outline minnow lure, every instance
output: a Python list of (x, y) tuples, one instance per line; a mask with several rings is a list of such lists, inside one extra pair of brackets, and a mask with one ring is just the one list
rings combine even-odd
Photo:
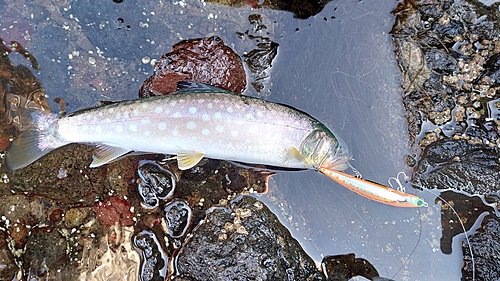
[(321, 167), (317, 170), (343, 186), (365, 197), (375, 201), (389, 205), (400, 207), (427, 207), (428, 205), (422, 198), (393, 189), (371, 181), (356, 177), (340, 171)]

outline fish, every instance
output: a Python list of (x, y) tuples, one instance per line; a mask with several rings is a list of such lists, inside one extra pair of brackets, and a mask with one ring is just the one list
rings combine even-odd
[(95, 145), (94, 155), (89, 167), (99, 167), (133, 152), (172, 155), (177, 161), (179, 169), (186, 170), (196, 166), (203, 157), (244, 163), (296, 169), (317, 169), (321, 166), (337, 169), (346, 169), (351, 153), (344, 141), (311, 115), (287, 105), (276, 103), (253, 97), (237, 94), (212, 86), (191, 82), (180, 82), (176, 93), (168, 95), (116, 102), (89, 109), (78, 111), (63, 117), (52, 114), (40, 114), (33, 111), (34, 126), (13, 141), (5, 156), (6, 166), (11, 170), (16, 170), (27, 166), (53, 150), (71, 143), (78, 143)]
[(415, 207), (426, 207), (429, 205), (423, 199), (415, 195), (405, 193), (374, 182), (351, 175), (343, 172), (325, 167), (321, 167), (317, 170), (343, 186), (356, 193), (370, 199), (381, 203), (398, 207), (406, 207), (410, 208)]

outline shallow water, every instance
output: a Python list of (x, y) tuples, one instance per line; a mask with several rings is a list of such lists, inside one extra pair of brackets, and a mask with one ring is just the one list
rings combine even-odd
[[(18, 40), (8, 27), (15, 21), (26, 23), (36, 27), (23, 45), (38, 58), (43, 68), (36, 74), (51, 97), (62, 96), (68, 103), (68, 112), (93, 105), (100, 100), (135, 99), (141, 84), (153, 72), (149, 59), (158, 58), (180, 40), (214, 34), (220, 37), (241, 56), (256, 46), (250, 39), (239, 39), (236, 33), (252, 29), (247, 19), (250, 14), (261, 14), (267, 29), (252, 34), (266, 36), (279, 44), (278, 53), (266, 84), (265, 99), (291, 105), (309, 113), (326, 124), (344, 139), (352, 150), (354, 159), (351, 163), (366, 178), (383, 184), (400, 171), (410, 172), (403, 159), (411, 152), (401, 101), (400, 74), (396, 65), (389, 32), (395, 19), (390, 13), (397, 1), (345, 1), (330, 2), (318, 15), (303, 20), (295, 19), (291, 13), (267, 9), (254, 10), (249, 6), (234, 8), (195, 1), (157, 2), (153, 5), (140, 7), (127, 1), (119, 5), (109, 1), (99, 7), (100, 13), (84, 12), (84, 8), (90, 5), (88, 1), (54, 1), (44, 4), (36, 4), (23, 11), (20, 4), (3, 1), (11, 9), (1, 9), (1, 37), (7, 40)], [(284, 172), (274, 177), (268, 195), (256, 195), (272, 208), (312, 257), (319, 263), (323, 256), (352, 253), (371, 262), (382, 276), (399, 280), (456, 280), (460, 278), (461, 257), (460, 238), (455, 238), (452, 256), (440, 253), (439, 240), (441, 235), (440, 206), (434, 204), (435, 196), (427, 192), (418, 192), (429, 204), (429, 208), (413, 209), (401, 209), (376, 203), (351, 192), (318, 173), (307, 171), (303, 172)], [(258, 95), (249, 85), (249, 94)], [(14, 13), (16, 4), (22, 9)], [(18, 63), (24, 63), (19, 55)]]

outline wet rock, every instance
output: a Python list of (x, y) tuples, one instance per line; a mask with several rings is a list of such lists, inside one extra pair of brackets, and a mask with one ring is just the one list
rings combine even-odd
[(258, 92), (262, 91), (264, 87), (263, 80), (269, 77), (269, 73), (271, 69), (273, 61), (277, 54), (279, 44), (272, 41), (268, 38), (259, 36), (258, 37), (252, 36), (248, 36), (253, 39), (257, 38), (263, 41), (257, 44), (257, 48), (244, 55), (246, 64), (248, 65), (248, 67), (252, 72), (254, 76), (253, 82), (251, 84)]
[(326, 271), (325, 274), (327, 277), (326, 281), (332, 281), (349, 280), (356, 276), (362, 276), (370, 280), (374, 280), (374, 277), (379, 277), (377, 270), (367, 260), (360, 258), (355, 258), (355, 254), (345, 254), (347, 255), (328, 256), (322, 259), (322, 263), (323, 267)]
[(176, 177), (172, 172), (164, 168), (153, 161), (146, 161), (139, 161), (138, 173), (140, 180), (138, 180), (138, 190), (144, 205), (148, 208), (154, 208), (158, 206), (160, 200), (171, 198), (174, 193), (176, 182)]
[(177, 82), (183, 80), (189, 80), (203, 83), (219, 87), (237, 93), (242, 93), (246, 87), (246, 75), (240, 57), (236, 54), (228, 47), (224, 43), (220, 38), (214, 36), (205, 38), (186, 40), (175, 44), (172, 48), (172, 52), (164, 54), (158, 61), (155, 66), (154, 74), (145, 81), (142, 86), (139, 93), (139, 97), (145, 97), (168, 94), (175, 91), (177, 87)]
[(72, 228), (77, 227), (83, 224), (85, 220), (85, 219), (90, 211), (90, 208), (72, 208), (68, 210), (67, 210), (64, 215), (64, 225), (68, 228)]
[[(451, 191), (446, 191), (440, 194), (440, 198), (436, 198), (435, 203), (441, 200), (441, 223), (442, 235), (440, 241), (440, 245), (441, 251), (445, 254), (452, 254), (452, 240), (455, 236), (471, 229), (483, 212), (494, 212), (493, 208), (489, 206), (485, 206), (481, 198), (477, 196), (471, 197)], [(460, 221), (457, 215), (457, 213), (460, 217)]]
[(486, 82), (488, 82), (493, 86), (500, 86), (500, 54), (498, 54), (491, 56), (485, 63), (484, 68), (485, 66), (485, 71), (482, 73), (480, 78), (486, 77), (490, 77), (489, 78), (485, 78)]
[(324, 280), (324, 276), (318, 272), (312, 259), (306, 255), (296, 240), (292, 238), (288, 230), (278, 223), (276, 216), (269, 211), (262, 203), (251, 197), (244, 196), (231, 201), (230, 206), (213, 208), (207, 213), (203, 224), (198, 227), (189, 241), (181, 250), (177, 260), (178, 270), (181, 279), (190, 280), (238, 280), (244, 275), (246, 279), (273, 280)]
[[(399, 66), (404, 76), (402, 87), (405, 91), (403, 102), (405, 107), (411, 141), (432, 131), (436, 136), (435, 140), (447, 137), (461, 137), (465, 135), (470, 138), (471, 143), (481, 142), (485, 144), (498, 145), (498, 123), (491, 124), (487, 111), (482, 110), (486, 105), (497, 98), (494, 93), (498, 93), (497, 75), (497, 62), (500, 49), (497, 42), (500, 35), (494, 25), (498, 19), (498, 15), (473, 4), (455, 1), (441, 2), (407, 0), (400, 3), (393, 12), (397, 18), (392, 30), (394, 44)], [(454, 110), (471, 113), (465, 119), (463, 114), (452, 114)], [(431, 143), (427, 140), (418, 143), (421, 148)], [(426, 121), (431, 121), (433, 126), (422, 127)], [(458, 103), (462, 107), (456, 107)]]
[(433, 49), (429, 49), (425, 54), (425, 61), (428, 68), (442, 75), (448, 75), (453, 73), (457, 68), (457, 60), (444, 51)]
[(124, 226), (131, 226), (135, 224), (134, 217), (134, 213), (131, 205), (128, 200), (120, 196), (111, 196), (108, 201), (102, 202), (99, 201), (94, 203), (94, 211), (98, 220), (104, 225), (111, 226), (116, 224)]
[(464, 255), (464, 263), (462, 268), (463, 280), (473, 280), (472, 275), (473, 277), (472, 269), (473, 271), (472, 260), (474, 261), (475, 275), (475, 280), (498, 280), (500, 277), (500, 259), (498, 258), (500, 255), (500, 223), (497, 217), (489, 215), (484, 218), (481, 226), (474, 235), (468, 237), (471, 245), (473, 253), (473, 256), (471, 255), (468, 244), (464, 243), (462, 247)]
[(6, 232), (0, 229), (0, 264), (2, 267), (0, 270), (0, 280), (12, 280), (15, 275), (19, 269), (16, 265), (14, 257), (11, 252), (7, 243), (8, 236)]
[(147, 231), (142, 231), (133, 238), (133, 244), (136, 249), (141, 253), (141, 264), (139, 274), (139, 280), (148, 281), (164, 280), (167, 276), (167, 271), (168, 259), (161, 246), (156, 236), (153, 232)]
[(50, 112), (50, 108), (47, 103), (46, 99), (46, 95), (40, 81), (34, 76), (29, 68), (22, 65), (14, 66), (9, 59), (9, 54), (13, 52), (17, 52), (26, 57), (31, 64), (32, 68), (37, 69), (39, 68), (38, 62), (33, 55), (23, 48), (19, 42), (13, 41), (8, 46), (0, 37), (0, 98), (3, 102), (0, 102), (0, 120), (2, 120), (0, 128), (0, 149), (5, 150), (10, 144), (9, 139), (16, 136), (18, 137), (25, 130), (30, 127), (33, 121), (29, 111), (36, 111), (44, 113)]
[(28, 239), (24, 256), (24, 261), (23, 265), (25, 270), (25, 274), (30, 275), (32, 279), (37, 277), (43, 279), (52, 275), (51, 271), (55, 271), (63, 266), (67, 261), (67, 254), (66, 256), (67, 245), (65, 237), (57, 230), (49, 228), (36, 228), (31, 230), (31, 233)]
[[(4, 190), (9, 193), (11, 189), (18, 192), (29, 192), (34, 195), (40, 195), (57, 200), (64, 204), (84, 203), (91, 204), (95, 201), (107, 186), (106, 179), (106, 167), (101, 167), (94, 169), (87, 168), (92, 159), (93, 147), (73, 144), (61, 148), (43, 157), (39, 160), (25, 168), (10, 173), (10, 177), (9, 185), (0, 186), (0, 190)], [(64, 177), (58, 177), (61, 173), (61, 169), (64, 170)]]
[(173, 238), (179, 238), (185, 234), (190, 224), (192, 217), (192, 211), (185, 201), (175, 201), (170, 203), (166, 206), (164, 210), (165, 214), (164, 219), (164, 223), (168, 234)]
[(455, 140), (451, 139), (443, 139), (432, 143), (425, 149), (419, 162), (413, 179), (417, 186), (432, 189), (453, 189), (466, 192), (470, 194), (479, 194), (483, 195), (497, 192), (500, 185), (500, 168), (499, 149), (496, 147), (491, 147), (479, 144), (471, 144), (462, 139)]

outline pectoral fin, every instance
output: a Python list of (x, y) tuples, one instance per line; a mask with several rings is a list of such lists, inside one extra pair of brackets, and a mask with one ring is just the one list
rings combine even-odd
[(180, 170), (186, 170), (191, 168), (198, 164), (204, 156), (204, 153), (193, 151), (182, 151), (178, 153), (176, 157), (178, 162), (178, 166)]
[(291, 147), (288, 152), (288, 162), (290, 163), (294, 163), (303, 162), (304, 159), (303, 158), (300, 153), (296, 147)]
[(92, 163), (88, 166), (91, 168), (98, 167), (113, 161), (122, 156), (130, 152), (130, 150), (124, 149), (123, 148), (106, 145), (101, 144), (97, 146), (96, 150), (94, 151), (94, 155)]

